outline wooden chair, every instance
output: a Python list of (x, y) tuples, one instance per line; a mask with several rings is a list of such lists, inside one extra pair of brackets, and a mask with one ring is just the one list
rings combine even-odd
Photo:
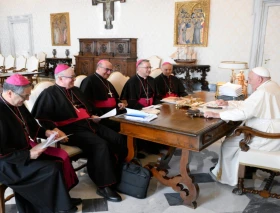
[(128, 76), (125, 76), (121, 73), (117, 71), (112, 73), (111, 74), (108, 79), (108, 81), (110, 81), (112, 83), (116, 90), (119, 96), (120, 96), (123, 88), (125, 84), (129, 78)]
[(3, 72), (13, 72), (15, 68), (15, 58), (11, 55), (7, 55), (9, 56), (5, 57), (5, 66), (4, 64), (5, 68), (4, 67)]
[(162, 73), (162, 71), (159, 67), (158, 69), (153, 69), (155, 70), (151, 71), (150, 75), (151, 77), (156, 78), (158, 76)]
[[(37, 72), (39, 67), (39, 59), (34, 56), (31, 57), (27, 59), (27, 64), (26, 66), (27, 72)], [(33, 76), (32, 79), (32, 83), (35, 82), (36, 82), (37, 85), (38, 81), (38, 76), (37, 74)]]
[[(28, 101), (25, 101), (25, 104), (29, 111), (32, 111), (32, 109), (36, 100), (39, 96), (42, 91), (50, 86), (54, 85), (54, 82), (48, 81), (44, 81), (42, 82), (41, 82), (36, 85), (35, 86), (31, 92), (31, 94)], [(64, 149), (67, 153), (71, 161), (76, 161), (84, 156), (81, 149), (77, 147), (73, 146), (68, 146), (64, 144), (62, 144), (56, 143), (57, 147), (60, 148)], [(74, 169), (76, 171), (86, 166), (86, 163)]]
[(0, 184), (0, 213), (5, 213), (5, 202), (9, 201), (10, 199), (14, 197), (14, 194), (11, 194), (6, 197), (5, 196), (5, 192), (8, 187), (5, 185), (1, 183)]
[(5, 59), (1, 53), (0, 55), (0, 72), (2, 72), (2, 70), (6, 67), (4, 65)]
[(14, 72), (21, 72), (26, 70), (26, 62), (27, 60), (24, 56), (20, 55), (20, 56), (16, 58), (16, 66), (14, 70)]
[(74, 85), (75, 86), (80, 88), (80, 86), (82, 82), (87, 76), (85, 75), (81, 75), (77, 76), (75, 80)]
[[(255, 136), (263, 138), (272, 139), (280, 139), (280, 133), (267, 133), (259, 131), (249, 127), (241, 126), (243, 127), (238, 127), (235, 131), (236, 135), (244, 134), (244, 139), (240, 140), (240, 145), (241, 151), (239, 157), (239, 172), (238, 187), (233, 190), (234, 194), (241, 195), (245, 193), (250, 193), (257, 194), (265, 198), (270, 197), (280, 199), (280, 194), (272, 193), (271, 192), (274, 177), (280, 175), (280, 151), (271, 151), (271, 152), (259, 150), (250, 149), (248, 145), (253, 137)], [(257, 190), (258, 189), (246, 188), (244, 186), (244, 182), (245, 166), (255, 167), (259, 169), (269, 173), (270, 175), (268, 179), (266, 179), (266, 183), (263, 189)]]
[(45, 68), (46, 64), (46, 62), (45, 64), (46, 60), (47, 54), (43, 52), (39, 52), (36, 56), (39, 60), (39, 62), (38, 71), (43, 72), (45, 72), (46, 66)]
[(152, 56), (146, 59), (149, 60), (152, 68), (151, 69), (152, 71), (156, 69), (160, 68), (161, 60), (159, 57), (154, 55), (155, 56)]
[(76, 72), (76, 60), (75, 56), (78, 56), (80, 54), (78, 53), (74, 54), (73, 54), (72, 58), (72, 62), (71, 66), (73, 67), (75, 72)]

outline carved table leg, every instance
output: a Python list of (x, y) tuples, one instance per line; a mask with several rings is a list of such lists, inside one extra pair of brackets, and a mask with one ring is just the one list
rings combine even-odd
[(186, 186), (187, 186), (189, 193), (189, 195), (185, 194), (186, 193), (180, 192), (180, 195), (183, 200), (184, 200), (184, 204), (191, 207), (195, 209), (197, 206), (196, 200), (197, 200), (199, 193), (199, 186), (195, 183), (193, 183), (193, 180), (191, 176), (190, 178), (189, 161), (189, 155), (190, 151), (185, 149), (182, 149), (182, 154), (180, 162), (180, 171), (182, 178), (182, 183)]
[(171, 147), (171, 145), (168, 149), (168, 150), (167, 154), (162, 154), (161, 152), (160, 156), (161, 154), (161, 159), (159, 165), (157, 167), (158, 169), (165, 168), (167, 167), (176, 149), (175, 147)]
[(169, 171), (163, 170), (158, 170), (155, 166), (154, 168), (154, 164), (150, 164), (146, 166), (152, 172), (153, 176), (163, 184), (172, 187), (175, 191), (179, 192), (181, 197), (183, 200), (184, 205), (188, 206), (194, 209), (198, 206), (197, 205), (196, 201), (198, 197), (199, 193), (199, 186), (195, 183), (193, 183), (193, 179), (190, 177), (189, 164), (189, 151), (184, 149), (182, 149), (182, 154), (180, 162), (180, 172), (181, 174), (170, 178), (166, 176), (168, 172)]
[(126, 162), (130, 162), (135, 156), (135, 150), (136, 152), (137, 154), (137, 151), (134, 149), (136, 149), (136, 146), (134, 146), (135, 139), (133, 137), (129, 136), (127, 136), (127, 142), (128, 154), (125, 160)]

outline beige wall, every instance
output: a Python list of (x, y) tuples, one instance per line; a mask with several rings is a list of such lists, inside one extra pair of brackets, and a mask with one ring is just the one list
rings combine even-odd
[[(113, 21), (114, 28), (111, 30), (104, 30), (105, 23), (102, 19), (102, 5), (92, 6), (91, 0), (0, 0), (0, 32), (1, 52), (5, 55), (9, 54), (10, 50), (9, 36), (7, 22), (7, 16), (12, 16), (32, 14), (33, 22), (34, 48), (35, 52), (43, 51), (52, 56), (51, 52), (53, 48), (57, 49), (58, 57), (64, 57), (66, 48), (70, 49), (71, 55), (79, 51), (78, 38), (94, 38), (127, 37), (138, 38), (138, 58), (145, 58), (155, 54), (160, 57), (165, 61), (173, 62), (169, 56), (177, 49), (173, 46), (174, 14), (174, 10), (175, 0), (127, 0), (126, 3), (115, 2), (115, 21)], [(203, 47), (195, 48), (198, 54), (198, 64), (209, 64), (212, 69), (207, 78), (209, 82), (226, 81), (229, 79), (230, 71), (224, 70), (218, 68), (219, 62), (223, 60), (234, 60), (249, 61), (253, 26), (253, 0), (211, 0), (209, 34), (207, 47)], [(58, 13), (61, 12), (70, 12), (71, 38), (71, 47), (54, 47), (51, 45), (50, 28), (50, 13)]]

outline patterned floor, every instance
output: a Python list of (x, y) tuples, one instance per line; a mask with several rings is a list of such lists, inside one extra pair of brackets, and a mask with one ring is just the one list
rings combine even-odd
[[(147, 199), (138, 199), (122, 194), (123, 201), (119, 203), (108, 202), (96, 194), (96, 187), (88, 177), (86, 173), (82, 172), (78, 172), (80, 183), (70, 192), (72, 197), (82, 197), (83, 203), (78, 207), (80, 212), (96, 212), (119, 213), (179, 213), (177, 212), (189, 213), (267, 213), (280, 212), (280, 201), (272, 198), (264, 199), (256, 195), (245, 195), (239, 196), (232, 193), (233, 187), (215, 182), (208, 173), (210, 167), (214, 165), (218, 158), (217, 152), (221, 143), (217, 142), (201, 153), (192, 153), (191, 158), (190, 169), (194, 177), (200, 188), (200, 193), (197, 201), (198, 207), (194, 210), (182, 205), (182, 201), (178, 193), (167, 187), (161, 184), (156, 180), (152, 178), (149, 186)], [(245, 183), (257, 187), (263, 186), (263, 181), (267, 176), (267, 174), (258, 170), (253, 179), (249, 180), (245, 180)], [(169, 165), (173, 169), (169, 169), (170, 175), (177, 174), (179, 170), (179, 162), (181, 151), (177, 149)], [(6, 213), (16, 213), (16, 208), (14, 199), (6, 203)], [(141, 162), (145, 164), (156, 159), (156, 155), (150, 155)], [(279, 191), (280, 187), (280, 179), (276, 179), (273, 191)]]

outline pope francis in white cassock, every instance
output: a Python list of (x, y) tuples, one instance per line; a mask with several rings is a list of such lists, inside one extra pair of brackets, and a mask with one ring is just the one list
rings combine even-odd
[[(231, 109), (219, 113), (209, 112), (204, 113), (204, 117), (209, 117), (220, 118), (226, 121), (243, 121), (244, 125), (268, 133), (280, 133), (280, 88), (278, 84), (270, 79), (270, 74), (268, 70), (262, 67), (252, 68), (249, 74), (248, 81), (254, 91), (245, 101), (229, 101), (217, 100), (217, 105), (228, 105)], [(226, 138), (221, 147), (219, 160), (212, 172), (216, 177), (219, 182), (233, 186), (237, 185), (238, 180), (239, 154), (240, 150), (239, 145), (240, 140), (243, 139), (243, 133), (242, 135), (233, 137)], [(251, 149), (255, 149), (267, 151), (280, 151), (280, 139), (269, 139), (254, 137), (249, 145)]]

